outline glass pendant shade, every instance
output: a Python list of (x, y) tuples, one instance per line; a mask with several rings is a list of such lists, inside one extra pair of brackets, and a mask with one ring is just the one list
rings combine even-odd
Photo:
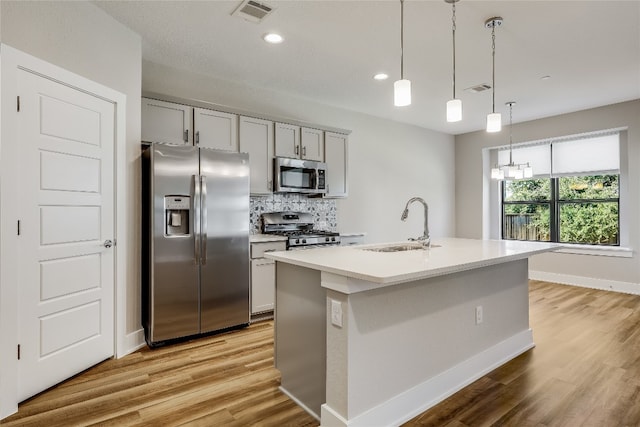
[(504, 178), (504, 171), (501, 169), (496, 167), (491, 169), (491, 178), (494, 179), (499, 180), (503, 180)]
[(410, 80), (402, 79), (394, 82), (394, 106), (407, 106), (411, 104), (411, 84)]
[(516, 169), (513, 174), (513, 178), (516, 179), (523, 179), (524, 177), (524, 171), (521, 169)]
[(523, 171), (524, 178), (532, 178), (533, 176), (533, 168), (527, 165), (528, 166), (524, 168)]
[(487, 124), (486, 131), (489, 132), (497, 132), (501, 131), (501, 114), (499, 113), (491, 113), (487, 115)]
[(456, 122), (462, 120), (462, 103), (460, 99), (452, 99), (447, 102), (446, 106), (447, 118), (447, 122)]

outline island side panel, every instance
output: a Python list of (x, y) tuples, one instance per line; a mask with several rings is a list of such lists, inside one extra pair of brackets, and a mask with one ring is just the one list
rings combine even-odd
[(276, 262), (276, 293), (274, 342), (275, 340), (275, 351), (274, 355), (276, 368), (281, 372), (281, 388), (319, 420), (321, 406), (325, 401), (326, 337), (326, 300), (325, 291), (320, 284), (320, 271), (297, 266), (282, 262)]
[[(374, 421), (385, 425), (405, 421), (407, 415), (420, 413), (476, 378), (479, 372), (493, 369), (531, 346), (528, 298), (528, 261), (524, 259), (404, 284), (341, 296), (345, 318), (343, 328), (332, 327), (327, 319), (328, 340), (337, 348), (327, 353), (327, 403), (323, 410), (323, 426), (325, 414), (357, 426)], [(522, 336), (520, 348), (506, 355), (495, 351), (503, 342)], [(477, 306), (483, 306), (483, 322), (476, 326), (475, 311)], [(478, 359), (473, 372), (465, 372), (463, 368), (468, 361)], [(412, 396), (411, 392), (421, 388), (422, 395)], [(340, 293), (328, 292), (331, 297), (338, 299)], [(442, 382), (443, 377), (456, 379)]]

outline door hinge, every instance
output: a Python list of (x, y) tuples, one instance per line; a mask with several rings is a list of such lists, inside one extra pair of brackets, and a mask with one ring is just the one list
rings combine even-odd
[(17, 235), (20, 235), (21, 233), (21, 222), (19, 219), (17, 222)]
[(17, 349), (17, 359), (20, 360), (21, 358), (21, 346), (22, 345), (18, 344)]
[(17, 96), (17, 111), (20, 112), (20, 96)]

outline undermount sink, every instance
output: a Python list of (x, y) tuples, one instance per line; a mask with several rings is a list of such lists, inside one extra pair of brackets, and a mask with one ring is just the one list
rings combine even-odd
[[(370, 247), (360, 249), (364, 250), (378, 252), (397, 252), (417, 250), (426, 250), (427, 248), (421, 244), (409, 243), (404, 244), (388, 245)], [(439, 247), (439, 245), (431, 245), (431, 247)]]

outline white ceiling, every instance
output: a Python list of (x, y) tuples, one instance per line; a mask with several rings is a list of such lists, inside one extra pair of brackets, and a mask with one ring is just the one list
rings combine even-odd
[[(457, 93), (463, 102), (464, 113), (462, 122), (451, 124), (445, 121), (445, 103), (451, 96), (451, 6), (443, 0), (405, 0), (405, 78), (412, 80), (413, 104), (407, 107), (393, 107), (393, 81), (400, 77), (400, 0), (283, 1), (265, 0), (277, 9), (259, 25), (230, 15), (241, 1), (212, 1), (96, 1), (96, 5), (142, 36), (142, 58), (153, 62), (284, 92), (326, 104), (453, 134), (463, 133), (484, 128), (486, 114), (491, 110), (491, 91), (471, 93), (463, 89), (491, 81), (491, 31), (483, 26), (486, 19), (500, 15), (505, 21), (496, 31), (496, 110), (503, 113), (503, 123), (508, 123), (508, 101), (517, 101), (512, 117), (518, 122), (640, 98), (640, 1), (494, 1), (460, 0), (457, 4)], [(286, 38), (281, 45), (267, 45), (260, 36), (275, 30)], [(382, 70), (391, 76), (386, 82), (373, 81), (372, 76)]]

